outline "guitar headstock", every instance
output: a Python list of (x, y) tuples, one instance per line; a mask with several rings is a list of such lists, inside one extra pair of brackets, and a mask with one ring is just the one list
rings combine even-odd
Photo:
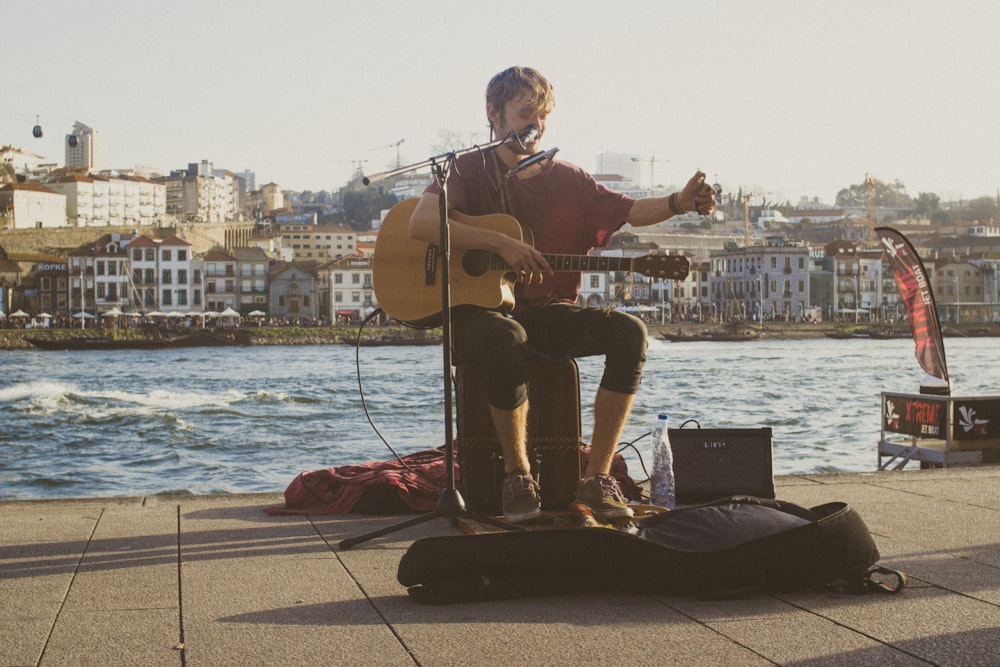
[(684, 255), (668, 255), (650, 254), (650, 255), (633, 259), (633, 266), (634, 270), (648, 277), (655, 278), (682, 280), (686, 278), (689, 272), (689, 260)]

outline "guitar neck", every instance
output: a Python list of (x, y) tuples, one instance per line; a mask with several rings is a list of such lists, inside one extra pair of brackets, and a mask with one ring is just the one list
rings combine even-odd
[[(543, 254), (543, 256), (555, 272), (597, 272), (634, 271), (634, 258), (609, 256), (572, 255), (558, 254)], [(508, 270), (512, 268), (500, 255), (492, 254), (490, 265), (491, 270)]]

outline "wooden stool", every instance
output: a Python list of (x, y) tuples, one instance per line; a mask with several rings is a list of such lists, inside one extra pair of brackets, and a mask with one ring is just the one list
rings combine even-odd
[[(550, 360), (532, 356), (529, 362), (528, 381), (529, 410), (528, 417), (528, 454), (532, 474), (539, 483), (542, 510), (565, 510), (574, 499), (581, 472), (581, 454), (582, 450), (578, 367), (574, 359)], [(486, 372), (480, 367), (472, 365), (458, 365), (456, 369), (457, 454), (461, 492), (470, 511), (486, 514), (499, 514), (501, 510), (501, 494), (504, 477), (504, 467), (499, 442), (490, 414)]]

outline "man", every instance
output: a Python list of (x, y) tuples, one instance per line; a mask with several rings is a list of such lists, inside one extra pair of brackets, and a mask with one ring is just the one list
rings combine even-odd
[[(540, 515), (539, 487), (531, 476), (527, 452), (527, 361), (530, 350), (551, 357), (605, 356), (605, 370), (595, 397), (590, 457), (575, 498), (607, 519), (633, 516), (609, 467), (638, 390), (646, 351), (646, 327), (640, 320), (625, 313), (574, 306), (580, 289), (580, 273), (554, 272), (542, 253), (586, 254), (593, 248), (606, 245), (614, 232), (626, 223), (645, 227), (692, 210), (706, 216), (714, 210), (714, 189), (705, 183), (705, 175), (698, 171), (679, 194), (635, 200), (600, 186), (580, 168), (563, 161), (545, 160), (511, 173), (521, 160), (538, 152), (554, 102), (553, 87), (538, 71), (514, 66), (492, 77), (486, 92), (486, 111), (492, 133), (496, 138), (517, 137), (486, 153), (469, 153), (456, 160), (447, 179), (448, 208), (469, 215), (508, 213), (533, 235), (533, 245), (486, 227), (450, 220), (450, 240), (453, 250), (484, 249), (500, 255), (518, 275), (515, 310), (509, 314), (472, 305), (455, 306), (451, 312), (456, 363), (484, 363), (490, 379), (490, 411), (499, 440), (506, 474), (502, 497), (503, 517), (515, 523)], [(433, 183), (423, 194), (410, 219), (410, 237), (433, 244), (439, 243), (439, 186)]]

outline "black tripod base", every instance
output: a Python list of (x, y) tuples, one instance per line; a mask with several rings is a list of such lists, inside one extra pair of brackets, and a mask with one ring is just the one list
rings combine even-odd
[(453, 488), (445, 488), (439, 497), (436, 510), (430, 512), (378, 530), (356, 537), (343, 540), (338, 545), (343, 550), (347, 550), (359, 544), (378, 537), (393, 533), (406, 528), (418, 525), (437, 518), (447, 518), (455, 526), (459, 518), (472, 518), (483, 523), (510, 530), (523, 531), (528, 529), (521, 526), (490, 516), (480, 515), (467, 511), (464, 501), (459, 491)]

